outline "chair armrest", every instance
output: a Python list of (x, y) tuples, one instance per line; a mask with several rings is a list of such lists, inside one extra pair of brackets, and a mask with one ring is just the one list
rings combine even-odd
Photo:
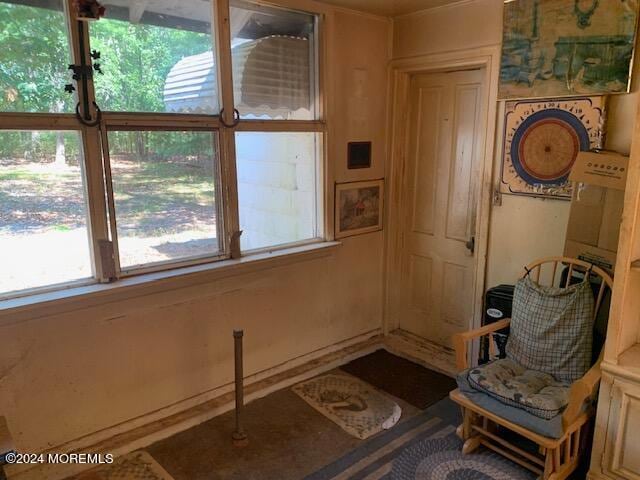
[(467, 354), (467, 342), (505, 328), (509, 326), (511, 320), (510, 318), (506, 318), (493, 323), (489, 324), (474, 330), (469, 331), (456, 334), (453, 337), (453, 343), (456, 354), (456, 366), (460, 371), (469, 368)]
[(597, 389), (601, 378), (601, 372), (600, 365), (603, 359), (604, 348), (597, 361), (586, 374), (571, 385), (569, 393), (569, 402), (562, 415), (562, 422), (565, 429), (574, 422), (582, 412), (585, 402), (590, 398), (595, 395)]

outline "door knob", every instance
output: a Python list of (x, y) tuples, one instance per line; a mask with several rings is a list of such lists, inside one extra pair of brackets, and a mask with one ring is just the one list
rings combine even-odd
[(475, 250), (475, 236), (472, 236), (465, 244), (466, 248), (473, 254)]

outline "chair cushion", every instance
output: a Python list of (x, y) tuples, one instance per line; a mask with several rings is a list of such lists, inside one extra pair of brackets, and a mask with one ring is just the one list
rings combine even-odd
[(592, 354), (594, 297), (588, 280), (565, 288), (548, 287), (539, 285), (527, 276), (516, 283), (514, 294), (510, 334), (506, 348), (506, 356), (527, 369), (547, 373), (560, 382), (571, 383), (583, 376), (590, 367)]
[(459, 389), (466, 397), (476, 405), (491, 412), (501, 418), (507, 421), (518, 425), (538, 434), (551, 438), (560, 438), (564, 435), (564, 431), (562, 423), (562, 415), (558, 415), (548, 420), (535, 416), (524, 410), (506, 404), (481, 391), (471, 387), (468, 380), (468, 375), (469, 371), (465, 370), (459, 374), (456, 379)]
[(555, 380), (551, 375), (541, 372), (527, 369), (509, 358), (505, 358), (468, 370), (468, 382), (475, 389), (481, 391), (506, 404), (526, 411), (538, 417), (545, 419), (550, 419), (558, 415), (567, 405), (569, 396), (569, 386)]

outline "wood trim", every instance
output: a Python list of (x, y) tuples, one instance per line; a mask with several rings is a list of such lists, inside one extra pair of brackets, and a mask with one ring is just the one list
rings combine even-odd
[(396, 330), (385, 335), (384, 348), (391, 353), (439, 372), (454, 378), (457, 372), (454, 368), (454, 352), (449, 349), (428, 341), (410, 333), (402, 330)]
[(103, 121), (108, 130), (179, 130), (183, 129), (188, 130), (218, 130), (222, 127), (219, 116), (194, 114), (155, 113), (103, 112)]
[[(100, 252), (100, 243), (109, 240), (109, 231), (107, 215), (106, 194), (104, 181), (100, 132), (98, 127), (88, 127), (81, 125), (82, 136), (81, 140), (83, 149), (84, 181), (86, 194), (85, 201), (87, 205), (87, 217), (92, 272), (95, 279), (99, 281), (106, 281), (106, 272), (110, 271), (112, 265), (104, 265), (105, 260)], [(79, 27), (83, 29), (84, 37), (85, 62), (90, 66), (92, 61), (90, 54), (88, 25), (84, 22), (77, 22), (71, 0), (65, 0), (65, 8), (72, 58), (72, 62), (80, 62), (80, 34)], [(95, 102), (95, 92), (91, 80), (87, 84), (87, 93), (90, 105)], [(75, 81), (78, 100), (83, 92), (83, 82)], [(96, 115), (95, 109), (90, 107), (93, 119)], [(79, 120), (75, 119), (79, 125)]]
[[(554, 263), (554, 272), (555, 272), (559, 263), (570, 264), (570, 273), (575, 265), (579, 266), (586, 270), (591, 269), (593, 273), (601, 277), (604, 282), (609, 288), (613, 288), (613, 280), (611, 276), (602, 269), (588, 262), (570, 257), (560, 256), (551, 256), (538, 259), (527, 265), (526, 269), (530, 271), (537, 270), (538, 280), (540, 274), (541, 266), (546, 263)], [(527, 271), (525, 270), (522, 275), (526, 275)]]
[(390, 136), (388, 162), (386, 173), (388, 179), (387, 192), (389, 220), (386, 242), (386, 267), (387, 275), (385, 289), (384, 330), (389, 331), (399, 328), (400, 295), (395, 289), (402, 277), (401, 253), (403, 246), (402, 197), (408, 148), (408, 108), (409, 80), (412, 73), (427, 73), (478, 68), (484, 68), (483, 93), (483, 130), (481, 172), (481, 180), (478, 195), (478, 207), (476, 217), (476, 244), (473, 312), (469, 329), (481, 325), (489, 231), (489, 218), (491, 206), (492, 178), (494, 158), (495, 131), (500, 53), (499, 45), (451, 52), (431, 54), (391, 61), (389, 72), (390, 89), (388, 102), (391, 107), (389, 126)]
[(455, 335), (465, 341), (471, 340), (507, 327), (510, 325), (511, 319), (509, 318), (505, 318), (498, 321), (481, 327), (470, 331), (460, 333)]
[(320, 92), (319, 102), (323, 110), (323, 119), (326, 123), (326, 128), (322, 142), (323, 154), (320, 175), (320, 186), (323, 191), (323, 199), (318, 203), (322, 210), (323, 232), (326, 240), (335, 240), (334, 223), (335, 195), (334, 188), (336, 176), (336, 164), (331, 151), (332, 139), (335, 134), (335, 118), (337, 114), (336, 97), (336, 74), (334, 66), (330, 59), (332, 53), (336, 47), (335, 43), (335, 16), (333, 10), (328, 10), (321, 20), (321, 24), (319, 44)]
[(83, 127), (74, 114), (25, 113), (8, 113), (4, 112), (0, 114), (0, 129), (5, 130), (74, 130), (81, 131)]
[(317, 132), (321, 133), (326, 131), (326, 124), (322, 121), (309, 121), (287, 120), (241, 120), (236, 129), (236, 131), (245, 132)]
[(628, 381), (640, 383), (640, 365), (632, 366), (624, 364), (619, 364), (613, 363), (603, 360), (601, 367), (602, 371)]
[[(235, 234), (240, 231), (236, 156), (235, 137), (234, 129), (229, 128), (222, 128), (220, 132), (220, 159), (222, 183), (223, 213), (221, 221), (224, 241), (221, 246), (224, 253), (230, 254), (232, 258), (239, 256), (240, 250), (240, 236)], [(218, 0), (211, 3), (214, 10), (217, 56), (218, 62), (218, 78), (220, 83), (221, 99), (221, 106), (224, 110), (224, 121), (229, 125), (233, 124), (235, 106), (233, 88), (229, 0)]]
[(358, 16), (383, 22), (389, 22), (391, 18), (386, 16), (354, 9), (316, 1), (314, 0), (252, 0), (257, 3), (276, 7), (285, 8), (317, 14), (329, 14), (340, 13)]
[(469, 353), (467, 347), (467, 342), (469, 341), (500, 330), (509, 326), (511, 319), (506, 318), (470, 331), (460, 333), (453, 336), (453, 343), (456, 354), (456, 366), (459, 372), (468, 368), (469, 368)]
[(394, 20), (399, 19), (416, 16), (420, 16), (432, 13), (435, 11), (448, 9), (455, 8), (459, 7), (465, 4), (471, 3), (475, 0), (459, 0), (441, 5), (426, 8), (415, 11), (393, 16)]
[(312, 0), (252, 0), (252, 2), (260, 5), (269, 6), (277, 8), (284, 8), (315, 14), (326, 14), (335, 9), (333, 6)]
[(479, 443), (484, 446), (509, 459), (514, 462), (538, 475), (543, 473), (542, 469), (526, 461), (511, 453), (509, 450), (514, 450), (514, 446), (508, 443), (509, 447), (503, 448), (499, 447), (494, 443), (485, 439), (486, 438), (480, 438)]
[(605, 362), (617, 364), (622, 353), (638, 341), (640, 333), (638, 315), (640, 308), (637, 291), (640, 284), (640, 272), (632, 269), (632, 262), (638, 259), (640, 247), (640, 107), (636, 110), (635, 125), (632, 136), (631, 150), (624, 201), (624, 207), (621, 224), (615, 270), (615, 285), (612, 296), (610, 318), (605, 346)]
[(616, 478), (635, 479), (640, 478), (637, 471), (630, 470), (624, 466), (624, 456), (634, 450), (628, 446), (635, 441), (633, 429), (638, 427), (629, 422), (630, 417), (628, 411), (631, 400), (637, 403), (640, 399), (640, 387), (637, 381), (616, 378), (604, 373), (601, 391), (590, 472), (590, 478)]
[(606, 476), (600, 471), (594, 471), (592, 466), (591, 469), (587, 474), (586, 479), (589, 480), (611, 480), (611, 477), (607, 476)]
[[(113, 259), (111, 267), (116, 277), (120, 277), (120, 260), (116, 211), (115, 204), (111, 163), (108, 133), (107, 127), (103, 125), (100, 130), (104, 178), (104, 183), (106, 191), (106, 201), (108, 212), (108, 220), (110, 228), (110, 237), (112, 244)], [(103, 272), (108, 271), (109, 266), (103, 265)], [(111, 280), (104, 275), (103, 281)], [(107, 259), (101, 258), (102, 262)]]
[(569, 402), (562, 415), (562, 419), (563, 427), (566, 429), (579, 417), (586, 401), (597, 393), (597, 389), (599, 385), (601, 377), (601, 370), (600, 366), (604, 355), (602, 351), (597, 361), (585, 375), (571, 385), (569, 393)]
[(533, 463), (544, 467), (544, 460), (516, 446), (511, 445), (510, 443), (496, 435), (483, 428), (476, 425), (472, 425), (471, 429), (478, 432), (483, 435), (487, 437), (493, 441), (506, 447), (511, 449), (520, 455), (526, 458)]

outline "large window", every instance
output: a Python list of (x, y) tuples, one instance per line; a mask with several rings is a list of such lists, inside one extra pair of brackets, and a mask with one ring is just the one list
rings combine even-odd
[(189, 0), (154, 2), (135, 0), (106, 0), (106, 16), (99, 21), (90, 23), (91, 47), (100, 51), (104, 63), (103, 74), (96, 77), (96, 95), (98, 103), (103, 110), (127, 112), (164, 112), (217, 114), (219, 110), (217, 79), (211, 30), (212, 7), (210, 2), (201, 0)]
[(0, 131), (0, 262), (2, 273), (0, 277), (0, 292), (9, 292), (51, 285), (92, 277), (86, 210), (85, 191), (83, 183), (83, 160), (79, 132), (45, 131)]
[(218, 162), (214, 135), (208, 132), (126, 131), (114, 131), (109, 134), (109, 155), (112, 174), (120, 267), (124, 269), (133, 269), (151, 264), (220, 254), (221, 247), (217, 231)]
[(322, 118), (318, 64), (320, 15), (238, 0), (164, 0), (160, 1), (104, 0), (105, 17), (90, 23), (78, 18), (74, 0), (0, 0), (0, 126), (0, 226), (0, 298), (85, 282), (114, 281), (125, 276), (226, 259), (239, 250), (244, 254), (323, 239), (323, 136), (326, 128)]

